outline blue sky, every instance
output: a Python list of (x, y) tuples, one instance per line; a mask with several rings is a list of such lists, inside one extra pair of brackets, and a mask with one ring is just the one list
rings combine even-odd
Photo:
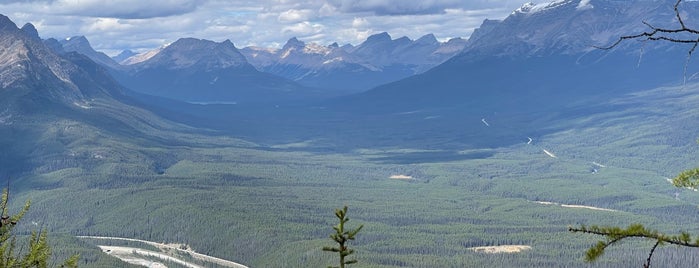
[(181, 37), (192, 37), (220, 41), (230, 39), (238, 48), (247, 46), (280, 47), (293, 36), (305, 42), (313, 42), (326, 45), (332, 42), (358, 44), (372, 34), (387, 32), (394, 38), (405, 36), (415, 39), (432, 32), (438, 39), (445, 40), (455, 37), (467, 37), (485, 18), (502, 19), (527, 0), (237, 0), (233, 1), (213, 0), (162, 0), (156, 1), (134, 0), (4, 0), (0, 2), (0, 11), (20, 26), (29, 21), (36, 26), (42, 38), (64, 38), (76, 35), (85, 35), (96, 49), (112, 55), (123, 49), (143, 51), (155, 48), (174, 41)]

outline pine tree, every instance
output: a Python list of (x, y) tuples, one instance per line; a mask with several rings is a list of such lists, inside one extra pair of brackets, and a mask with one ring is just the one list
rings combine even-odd
[[(17, 214), (10, 216), (8, 207), (9, 195), (8, 189), (4, 189), (0, 201), (1, 212), (0, 219), (0, 268), (20, 267), (25, 268), (32, 268), (30, 267), (43, 268), (48, 267), (49, 259), (51, 255), (51, 250), (48, 241), (48, 234), (46, 230), (42, 230), (38, 232), (34, 231), (31, 234), (26, 248), (26, 252), (16, 252), (17, 246), (17, 238), (12, 231), (16, 225), (22, 218), (29, 209), (31, 202), (27, 201), (24, 206)], [(78, 255), (74, 255), (67, 260), (61, 267), (77, 267)]]
[(323, 251), (336, 252), (339, 254), (340, 262), (340, 266), (329, 266), (329, 268), (343, 268), (347, 265), (357, 263), (357, 259), (345, 261), (345, 258), (350, 255), (354, 253), (354, 250), (349, 248), (346, 244), (349, 240), (354, 240), (356, 235), (363, 227), (363, 225), (361, 225), (357, 228), (353, 230), (345, 231), (345, 225), (349, 220), (347, 213), (348, 207), (346, 206), (342, 209), (335, 209), (335, 216), (340, 220), (339, 224), (333, 227), (335, 233), (331, 234), (330, 237), (332, 239), (338, 244), (338, 247), (323, 247)]

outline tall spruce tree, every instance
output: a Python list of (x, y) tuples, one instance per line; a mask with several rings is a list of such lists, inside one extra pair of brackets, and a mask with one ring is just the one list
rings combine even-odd
[(336, 231), (329, 237), (339, 245), (336, 247), (323, 247), (323, 251), (335, 252), (339, 254), (339, 258), (340, 266), (327, 266), (330, 268), (343, 268), (347, 265), (359, 262), (356, 259), (352, 260), (345, 260), (346, 257), (354, 253), (354, 250), (349, 248), (346, 243), (350, 240), (354, 240), (357, 234), (363, 227), (363, 225), (361, 225), (355, 229), (346, 231), (345, 229), (345, 225), (349, 220), (347, 213), (348, 207), (344, 205), (343, 209), (335, 209), (335, 215), (339, 220), (338, 225), (332, 227)]
[[(626, 239), (634, 238), (649, 239), (655, 242), (649, 251), (647, 258), (642, 267), (650, 267), (653, 255), (657, 247), (667, 244), (693, 248), (699, 248), (699, 237), (693, 237), (689, 233), (683, 232), (678, 234), (672, 235), (663, 234), (657, 231), (649, 229), (641, 224), (633, 224), (625, 228), (613, 226), (589, 226), (569, 227), (570, 232), (591, 234), (605, 237), (588, 249), (585, 256), (585, 260), (592, 263), (604, 254), (605, 249)], [(680, 8), (683, 0), (678, 0), (674, 5), (675, 18), (678, 24), (676, 28), (666, 28), (656, 27), (645, 21), (643, 22), (650, 30), (641, 33), (619, 37), (616, 42), (606, 47), (597, 47), (605, 50), (614, 48), (622, 42), (626, 40), (659, 41), (691, 45), (688, 51), (685, 67), (685, 80), (686, 78), (687, 64), (695, 51), (699, 45), (699, 30), (687, 27), (684, 19), (681, 15)], [(695, 168), (681, 173), (672, 180), (673, 185), (677, 187), (682, 187), (699, 188), (699, 168)]]

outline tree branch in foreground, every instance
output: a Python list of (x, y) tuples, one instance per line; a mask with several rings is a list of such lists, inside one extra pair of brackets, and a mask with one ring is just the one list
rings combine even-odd
[(699, 45), (699, 30), (687, 27), (679, 11), (679, 6), (682, 2), (682, 0), (678, 0), (674, 6), (674, 10), (675, 16), (679, 24), (679, 28), (665, 28), (657, 27), (645, 21), (642, 22), (651, 29), (650, 30), (639, 34), (622, 36), (618, 38), (615, 42), (608, 46), (593, 46), (596, 48), (605, 50), (609, 50), (617, 46), (625, 40), (639, 39), (642, 41), (665, 41), (675, 43), (692, 44), (691, 48), (688, 51), (688, 53), (684, 68), (685, 85), (686, 81), (687, 67), (694, 52)]
[[(693, 44), (693, 47), (689, 50), (690, 56), (699, 44), (699, 30), (688, 28), (681, 16), (678, 8), (682, 1), (683, 0), (678, 0), (674, 6), (675, 15), (680, 27), (678, 28), (672, 29), (656, 27), (647, 22), (643, 21), (643, 23), (650, 28), (650, 30), (639, 34), (623, 36), (619, 37), (615, 42), (610, 45), (605, 47), (595, 46), (597, 48), (607, 50), (611, 49), (615, 47), (625, 40), (632, 39), (644, 39), (648, 41), (666, 41), (678, 43), (688, 43)], [(697, 38), (683, 38), (680, 34), (688, 34), (695, 35)]]
[(633, 224), (624, 229), (618, 227), (582, 226), (578, 228), (572, 227), (567, 228), (570, 232), (591, 234), (605, 237), (605, 239), (598, 242), (587, 250), (585, 258), (585, 262), (593, 262), (603, 255), (606, 248), (616, 243), (628, 238), (638, 238), (654, 240), (655, 242), (649, 253), (648, 257), (643, 267), (650, 267), (652, 257), (657, 247), (666, 244), (676, 245), (686, 247), (695, 248), (699, 248), (699, 237), (693, 241), (689, 233), (683, 232), (678, 235), (666, 235), (654, 230), (649, 230), (640, 224)]

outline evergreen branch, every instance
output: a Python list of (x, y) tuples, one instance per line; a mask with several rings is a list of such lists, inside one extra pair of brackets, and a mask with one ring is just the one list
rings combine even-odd
[(677, 187), (686, 187), (693, 188), (699, 186), (699, 168), (696, 168), (688, 170), (682, 172), (672, 179), (672, 183)]
[(607, 239), (599, 241), (587, 250), (585, 260), (587, 262), (593, 262), (603, 255), (606, 248), (616, 243), (628, 238), (637, 238), (650, 239), (656, 241), (650, 251), (644, 267), (650, 267), (650, 262), (656, 248), (663, 244), (669, 244), (692, 248), (699, 248), (699, 240), (692, 242), (690, 233), (683, 232), (678, 235), (669, 236), (660, 233), (654, 230), (649, 230), (640, 224), (633, 224), (625, 229), (617, 227), (582, 226), (578, 228), (570, 227), (569, 225), (568, 231), (575, 233), (583, 233), (597, 235), (605, 237)]
[(78, 263), (80, 256), (79, 254), (75, 254), (68, 258), (60, 267), (71, 268), (78, 268)]
[(340, 252), (340, 249), (331, 247), (323, 247), (322, 250), (325, 251), (336, 252)]
[(347, 235), (348, 239), (353, 240), (354, 240), (356, 235), (364, 226), (365, 225), (360, 225), (359, 227), (354, 230), (347, 233)]

